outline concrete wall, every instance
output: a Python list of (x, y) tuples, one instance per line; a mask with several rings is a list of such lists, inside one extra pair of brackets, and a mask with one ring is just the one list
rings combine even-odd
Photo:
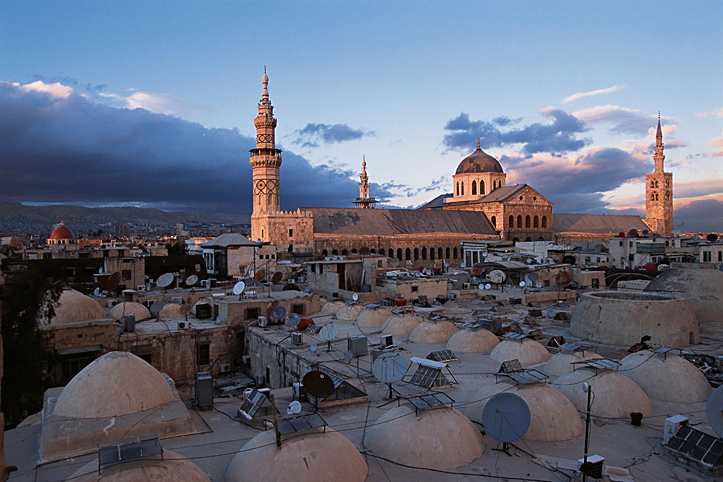
[(446, 297), (448, 292), (448, 284), (446, 278), (420, 278), (412, 280), (400, 280), (381, 278), (376, 282), (380, 288), (394, 292), (408, 300), (416, 300), (421, 296), (426, 296), (430, 302), (439, 295)]

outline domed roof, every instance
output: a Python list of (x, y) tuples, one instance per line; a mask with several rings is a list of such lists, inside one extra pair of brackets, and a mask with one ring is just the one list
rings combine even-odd
[(123, 316), (133, 315), (137, 321), (140, 321), (148, 319), (152, 316), (149, 310), (143, 305), (137, 302), (121, 302), (114, 306), (110, 311), (109, 316), (115, 320), (123, 320)]
[(483, 455), (486, 446), (484, 438), (468, 418), (454, 408), (440, 408), (433, 410), (421, 410), (415, 413), (414, 407), (403, 405), (389, 410), (367, 429), (364, 445), (377, 455), (399, 463), (418, 467), (444, 469), (455, 468), (471, 463)]
[(451, 350), (456, 353), (488, 353), (492, 351), (496, 345), (500, 343), (498, 338), (488, 330), (484, 329), (478, 329), (472, 330), (464, 329), (453, 334), (447, 342), (446, 349)]
[(151, 480), (159, 482), (175, 482), (179, 481), (192, 482), (209, 482), (209, 479), (198, 466), (184, 457), (172, 451), (164, 450), (162, 459), (150, 458), (144, 458), (128, 461), (104, 468), (101, 473), (98, 469), (98, 460), (94, 460), (83, 466), (66, 480), (76, 482), (131, 482)]
[(343, 301), (336, 300), (334, 301), (329, 301), (324, 304), (321, 308), (321, 313), (336, 313), (340, 309), (346, 305)]
[(137, 356), (126, 352), (110, 352), (97, 359), (87, 366), (72, 379), (63, 390), (57, 400), (53, 414), (62, 417), (86, 419), (93, 418), (116, 417), (145, 411), (174, 401), (174, 395), (165, 377), (152, 366)]
[(416, 343), (434, 344), (443, 343), (447, 343), (451, 336), (457, 333), (458, 329), (454, 324), (448, 321), (440, 321), (436, 322), (423, 322), (414, 327), (409, 336), (409, 341)]
[(483, 151), (480, 147), (479, 140), (477, 149), (470, 155), (461, 161), (456, 170), (456, 174), (475, 173), (496, 172), (500, 173), (504, 172), (502, 167), (496, 159)]
[(181, 303), (166, 303), (158, 314), (158, 320), (172, 320), (181, 318), (184, 316), (180, 313)]
[(356, 319), (357, 326), (361, 328), (377, 328), (381, 326), (392, 314), (389, 310), (378, 307), (376, 308), (366, 308), (360, 313)]
[(587, 395), (582, 389), (582, 383), (586, 381), (592, 388), (595, 403), (591, 406), (591, 414), (598, 417), (617, 418), (628, 418), (631, 412), (639, 412), (646, 416), (652, 414), (652, 405), (647, 395), (635, 382), (622, 373), (615, 371), (603, 371), (596, 374), (593, 369), (577, 369), (561, 376), (551, 385), (569, 399), (574, 404), (578, 411), (585, 412), (587, 404)]
[(421, 319), (414, 315), (406, 313), (400, 314), (393, 314), (382, 324), (381, 329), (383, 334), (399, 335), (408, 336), (416, 326), (422, 322)]
[(639, 351), (624, 358), (619, 369), (638, 384), (651, 398), (680, 403), (692, 403), (706, 401), (712, 392), (711, 386), (703, 373), (694, 365), (684, 358), (668, 352), (665, 356), (655, 355), (649, 351)]
[(573, 366), (572, 363), (590, 359), (598, 359), (603, 358), (592, 350), (587, 350), (583, 352), (560, 352), (554, 355), (538, 369), (544, 373), (553, 378), (559, 377), (573, 370)]
[(358, 304), (344, 304), (336, 313), (336, 319), (343, 321), (354, 321), (364, 309), (364, 305)]
[(50, 320), (49, 324), (59, 324), (79, 322), (107, 318), (100, 305), (93, 299), (75, 290), (64, 290), (61, 294), (56, 307), (54, 317)]
[(301, 433), (287, 439), (283, 439), (280, 448), (276, 443), (274, 430), (267, 430), (256, 435), (235, 455), (228, 467), (225, 476), (225, 482), (263, 482), (270, 481), (321, 482), (362, 482), (367, 479), (368, 467), (362, 456), (353, 444), (346, 438), (327, 426), (324, 431), (318, 429)]
[(551, 358), (550, 354), (544, 346), (538, 342), (530, 338), (526, 338), (521, 341), (513, 340), (504, 340), (495, 347), (490, 354), (490, 358), (495, 362), (502, 363), (509, 360), (518, 359), (522, 366), (530, 366), (545, 362)]
[(62, 239), (74, 239), (74, 236), (71, 230), (61, 223), (60, 225), (53, 230), (51, 234), (49, 239), (57, 240)]

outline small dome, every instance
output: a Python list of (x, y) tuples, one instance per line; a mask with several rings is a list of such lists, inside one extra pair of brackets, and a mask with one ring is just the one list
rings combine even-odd
[(71, 230), (61, 223), (60, 225), (53, 230), (51, 234), (49, 239), (55, 240), (66, 239), (73, 239), (75, 238)]
[(679, 403), (693, 403), (706, 401), (712, 392), (711, 386), (703, 373), (694, 365), (684, 358), (670, 353), (664, 356), (656, 355), (649, 351), (640, 351), (629, 355), (622, 360), (619, 370), (623, 372), (643, 389), (650, 398)]
[(136, 302), (121, 302), (114, 306), (110, 311), (109, 316), (117, 321), (123, 321), (124, 316), (133, 315), (137, 322), (151, 318), (152, 316), (148, 309), (140, 303)]
[(457, 327), (452, 323), (448, 321), (439, 321), (437, 322), (423, 322), (414, 327), (409, 336), (409, 341), (416, 343), (434, 344), (447, 343), (451, 336), (458, 332)]
[(166, 303), (158, 314), (158, 320), (171, 320), (178, 319), (183, 317), (180, 312), (181, 304), (177, 303)]
[(573, 363), (591, 359), (598, 359), (603, 358), (592, 350), (587, 350), (583, 352), (560, 352), (554, 355), (538, 369), (552, 378), (559, 377), (573, 370)]
[(321, 313), (336, 313), (340, 309), (345, 306), (347, 306), (345, 302), (338, 300), (333, 301), (329, 301), (324, 304), (321, 309)]
[(526, 440), (549, 442), (555, 442), (569, 440), (583, 433), (583, 425), (577, 410), (572, 402), (560, 392), (543, 383), (537, 383), (522, 385), (515, 385), (506, 381), (489, 384), (478, 391), (465, 413), (472, 420), (481, 424), (484, 407), (488, 400), (498, 393), (507, 392), (518, 395), (527, 403), (531, 416), (529, 429), (522, 438)]
[(174, 395), (165, 377), (152, 366), (135, 355), (125, 352), (111, 352), (97, 359), (87, 366), (72, 379), (63, 390), (57, 400), (53, 414), (62, 417), (86, 419), (93, 418), (116, 417), (145, 411), (175, 401)]
[(392, 314), (389, 310), (377, 307), (379, 308), (365, 308), (356, 319), (357, 326), (361, 328), (379, 328)]
[(544, 346), (538, 342), (530, 338), (526, 338), (520, 341), (514, 340), (504, 340), (495, 347), (490, 354), (490, 358), (495, 362), (502, 363), (509, 360), (518, 359), (522, 366), (530, 366), (539, 364), (545, 362), (551, 358), (550, 354)]
[(501, 165), (499, 163), (495, 158), (487, 154), (478, 146), (476, 150), (470, 155), (461, 161), (456, 170), (456, 174), (475, 173), (486, 173), (495, 172), (500, 173), (504, 172)]
[(336, 319), (343, 321), (354, 321), (364, 309), (364, 305), (358, 304), (346, 304), (337, 311), (336, 312)]
[(414, 315), (406, 313), (394, 314), (387, 319), (383, 324), (381, 328), (383, 334), (399, 335), (408, 336), (416, 326), (422, 322), (421, 319)]
[(481, 434), (468, 418), (455, 409), (449, 408), (441, 408), (430, 410), (420, 410), (415, 414), (414, 408), (407, 405), (403, 405), (389, 410), (367, 429), (364, 445), (374, 453), (398, 463), (417, 467), (447, 469), (459, 467), (473, 462), (482, 456), (486, 447), (485, 441)]
[(179, 454), (168, 450), (163, 450), (162, 459), (146, 458), (128, 461), (104, 468), (101, 473), (98, 468), (98, 460), (94, 460), (83, 466), (66, 480), (76, 482), (132, 482), (153, 480), (159, 482), (209, 482), (209, 479), (198, 466)]
[(488, 330), (484, 329), (479, 329), (471, 330), (465, 329), (459, 331), (451, 336), (447, 343), (446, 349), (451, 350), (456, 353), (488, 353), (492, 351), (496, 345), (500, 343), (498, 338)]
[(75, 290), (64, 290), (61, 294), (56, 307), (54, 317), (50, 320), (50, 324), (62, 324), (107, 318), (105, 313), (99, 304), (91, 298)]
[(235, 455), (227, 469), (225, 476), (225, 482), (260, 482), (283, 481), (306, 482), (363, 482), (367, 479), (368, 467), (362, 456), (353, 444), (346, 438), (327, 426), (324, 432), (320, 429), (303, 432), (282, 440), (281, 447), (277, 446), (274, 430), (268, 430), (257, 434)]
[(647, 395), (635, 382), (622, 373), (608, 370), (597, 373), (591, 369), (577, 369), (561, 376), (551, 385), (566, 396), (576, 407), (578, 411), (585, 412), (587, 408), (587, 395), (582, 389), (582, 383), (586, 382), (592, 387), (594, 399), (591, 409), (591, 415), (599, 417), (616, 418), (629, 418), (631, 412), (639, 412), (646, 416), (652, 414), (652, 405)]

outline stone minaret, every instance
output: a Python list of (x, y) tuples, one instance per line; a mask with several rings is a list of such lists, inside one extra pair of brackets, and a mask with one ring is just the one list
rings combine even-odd
[(654, 172), (646, 175), (646, 217), (645, 222), (653, 232), (666, 236), (671, 236), (673, 229), (673, 184), (672, 173), (668, 172), (664, 172), (664, 148), (661, 124), (659, 114), (657, 127), (655, 153), (654, 156), (655, 167)]
[(374, 208), (377, 201), (376, 199), (370, 198), (369, 191), (368, 174), (367, 176), (366, 167), (365, 157), (364, 155), (362, 165), (362, 172), (360, 178), (359, 193), (359, 198), (353, 202), (357, 208), (370, 209)]
[(252, 240), (258, 239), (267, 240), (269, 233), (261, 227), (261, 219), (280, 210), (280, 167), (282, 163), (281, 150), (275, 147), (275, 130), (277, 122), (273, 115), (273, 107), (269, 99), (268, 88), (268, 78), (265, 67), (262, 79), (263, 87), (262, 98), (258, 105), (258, 114), (254, 121), (257, 133), (256, 138), (256, 148), (250, 150), (250, 161), (253, 171), (253, 202), (252, 225)]

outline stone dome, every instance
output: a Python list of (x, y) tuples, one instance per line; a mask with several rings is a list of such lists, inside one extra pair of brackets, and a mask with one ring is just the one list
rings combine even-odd
[(325, 431), (318, 429), (304, 432), (282, 440), (282, 445), (277, 447), (274, 430), (269, 430), (256, 434), (233, 458), (226, 471), (225, 482), (267, 482), (275, 481), (314, 482), (362, 482), (367, 479), (368, 467), (362, 456), (353, 444), (346, 438), (327, 426)]
[(135, 355), (125, 352), (110, 352), (97, 359), (87, 366), (72, 379), (63, 390), (57, 400), (53, 414), (62, 417), (85, 419), (111, 417), (116, 417), (145, 411), (174, 401), (174, 395), (165, 377), (152, 366)]
[(411, 342), (418, 343), (432, 344), (447, 343), (451, 336), (458, 332), (457, 328), (452, 322), (446, 321), (431, 322), (427, 321), (419, 324), (410, 332), (409, 339)]
[(476, 150), (470, 155), (461, 161), (461, 162), (458, 166), (455, 174), (476, 173), (500, 173), (504, 172), (502, 167), (496, 159), (486, 153), (478, 146)]
[(75, 238), (71, 230), (64, 225), (65, 224), (61, 224), (55, 228), (52, 232), (49, 238), (53, 240), (68, 239), (73, 239)]
[(158, 320), (169, 320), (178, 319), (183, 317), (180, 312), (181, 304), (179, 303), (166, 303), (158, 314)]
[(529, 338), (525, 338), (520, 341), (514, 340), (504, 340), (497, 345), (495, 347), (490, 354), (490, 358), (495, 362), (502, 363), (509, 360), (518, 359), (522, 366), (530, 366), (539, 364), (545, 362), (551, 358), (550, 354), (544, 346), (538, 342)]
[(518, 395), (527, 403), (531, 416), (530, 426), (523, 439), (532, 441), (555, 442), (569, 440), (578, 436), (583, 432), (583, 424), (575, 406), (567, 397), (547, 384), (537, 383), (522, 385), (515, 385), (506, 381), (489, 384), (478, 391), (465, 413), (472, 420), (481, 424), (484, 407), (489, 399), (495, 395), (504, 391)]
[(594, 369), (577, 369), (561, 376), (551, 385), (569, 399), (574, 404), (578, 411), (585, 412), (587, 408), (587, 395), (582, 388), (582, 383), (586, 382), (593, 388), (594, 402), (591, 407), (591, 415), (599, 417), (616, 418), (629, 418), (631, 412), (639, 412), (646, 416), (652, 414), (652, 405), (647, 395), (635, 382), (620, 372), (607, 370), (596, 373)]
[(619, 369), (640, 386), (650, 398), (680, 403), (693, 403), (706, 401), (712, 392), (711, 386), (703, 373), (694, 365), (687, 360), (670, 352), (665, 355), (656, 355), (649, 351), (640, 351), (629, 355), (622, 360)]
[(111, 308), (109, 315), (115, 320), (120, 321), (124, 320), (124, 316), (133, 315), (137, 321), (140, 321), (152, 318), (152, 316), (149, 310), (143, 305), (137, 302), (121, 302)]
[(592, 350), (587, 350), (583, 352), (560, 352), (552, 356), (549, 360), (539, 367), (540, 371), (553, 378), (559, 377), (573, 370), (573, 363), (591, 359), (598, 359), (603, 358)]
[(407, 404), (389, 410), (367, 429), (364, 445), (375, 454), (401, 464), (427, 468), (447, 469), (459, 467), (473, 462), (482, 456), (487, 446), (480, 432), (467, 417), (455, 409), (449, 408), (440, 408), (432, 410), (420, 410), (415, 414), (415, 409)]
[(379, 328), (392, 314), (389, 310), (378, 307), (376, 308), (366, 308), (360, 313), (356, 319), (357, 326), (361, 328)]
[(329, 301), (324, 304), (321, 308), (321, 313), (336, 313), (340, 309), (346, 305), (346, 303), (340, 300), (333, 301)]
[(50, 324), (59, 324), (79, 322), (106, 318), (105, 313), (99, 304), (93, 299), (75, 290), (63, 290), (56, 306), (54, 317), (50, 320)]
[(336, 311), (336, 319), (343, 321), (354, 321), (365, 308), (363, 305), (357, 303), (355, 304), (346, 304)]
[(66, 480), (76, 482), (132, 482), (152, 480), (158, 482), (210, 482), (210, 480), (199, 467), (189, 460), (179, 454), (164, 449), (162, 459), (156, 458), (145, 458), (126, 462), (104, 468), (101, 473), (98, 469), (98, 461), (94, 460), (83, 466)]
[(447, 342), (446, 349), (451, 350), (456, 353), (488, 353), (492, 351), (496, 345), (500, 343), (498, 338), (488, 330), (479, 328), (481, 329), (466, 329), (460, 330), (452, 335)]
[(406, 313), (400, 314), (393, 314), (382, 324), (381, 329), (383, 334), (399, 335), (408, 336), (418, 324), (422, 323), (421, 319), (414, 315)]

